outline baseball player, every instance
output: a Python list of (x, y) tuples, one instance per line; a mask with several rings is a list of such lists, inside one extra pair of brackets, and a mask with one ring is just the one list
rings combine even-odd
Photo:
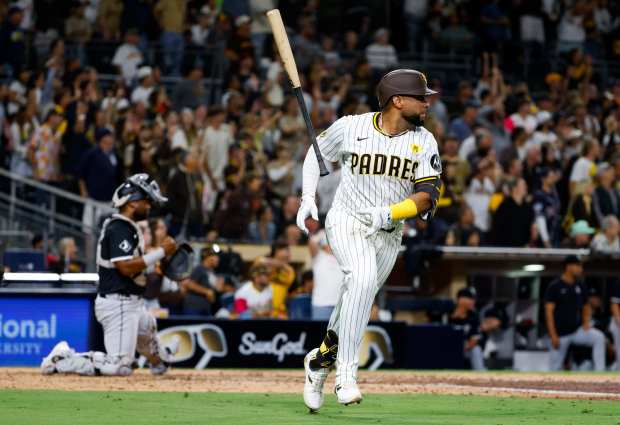
[[(317, 138), (321, 152), (327, 160), (340, 163), (342, 170), (341, 179), (332, 206), (327, 215), (325, 225), (329, 243), (344, 275), (339, 300), (330, 318), (327, 333), (321, 346), (310, 351), (305, 358), (304, 402), (311, 411), (319, 410), (323, 401), (323, 384), (334, 362), (337, 370), (335, 391), (339, 402), (346, 405), (363, 400), (356, 382), (360, 346), (376, 293), (386, 280), (394, 264), (400, 247), (404, 220), (413, 217), (432, 218), (439, 196), (441, 164), (436, 141), (432, 134), (422, 127), (429, 105), (426, 97), (436, 93), (428, 88), (425, 76), (416, 70), (399, 69), (386, 74), (378, 84), (377, 93), (381, 111), (354, 116), (346, 116), (339, 119)], [(303, 166), (303, 193), (296, 224), (307, 234), (305, 220), (310, 216), (318, 218), (315, 196), (319, 175), (319, 168), (314, 152), (308, 151)]]
[(165, 203), (167, 199), (161, 195), (159, 185), (146, 174), (137, 174), (130, 177), (113, 193), (113, 206), (120, 210), (104, 222), (97, 248), (97, 262), (99, 278), (98, 293), (95, 303), (95, 316), (103, 328), (106, 353), (98, 352), (77, 353), (69, 347), (65, 341), (58, 343), (40, 365), (43, 374), (64, 373), (115, 375), (131, 375), (136, 350), (147, 358), (152, 374), (164, 374), (167, 369), (166, 363), (176, 351), (175, 347), (161, 347), (157, 337), (157, 328), (155, 318), (147, 312), (141, 295), (144, 291), (145, 279), (143, 272), (154, 268), (159, 261), (176, 252), (176, 242), (168, 236), (160, 248), (145, 254), (143, 236), (136, 222), (147, 218), (152, 205)]

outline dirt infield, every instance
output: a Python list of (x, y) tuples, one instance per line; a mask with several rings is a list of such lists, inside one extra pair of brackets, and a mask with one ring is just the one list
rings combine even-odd
[[(620, 400), (620, 374), (540, 374), (506, 373), (438, 372), (386, 371), (366, 372), (362, 370), (359, 377), (360, 386), (365, 393), (399, 394), (406, 393), (507, 396), (565, 398)], [(64, 375), (42, 376), (37, 369), (23, 368), (0, 368), (0, 389), (52, 389), (86, 391), (158, 391), (207, 392), (240, 392), (301, 393), (303, 385), (303, 372), (287, 370), (202, 370), (173, 369), (165, 376), (156, 377), (143, 370), (138, 370), (132, 377), (85, 377)], [(333, 387), (333, 373), (327, 384), (329, 389)]]

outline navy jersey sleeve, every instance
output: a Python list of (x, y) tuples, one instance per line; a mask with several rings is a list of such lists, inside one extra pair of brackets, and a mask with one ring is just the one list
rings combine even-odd
[(134, 257), (134, 250), (138, 247), (139, 240), (135, 230), (128, 225), (120, 221), (117, 221), (110, 224), (106, 230), (106, 233), (104, 242), (109, 258), (103, 258), (113, 262), (127, 260)]
[(549, 302), (552, 303), (557, 304), (559, 300), (558, 286), (557, 281), (553, 281), (547, 288), (544, 299), (545, 299), (545, 302)]

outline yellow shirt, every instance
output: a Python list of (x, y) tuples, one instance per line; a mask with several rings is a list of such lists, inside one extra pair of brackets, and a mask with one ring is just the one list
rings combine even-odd
[(186, 0), (160, 0), (155, 7), (154, 12), (162, 29), (167, 32), (171, 32), (182, 33), (184, 30), (184, 24), (186, 9)]

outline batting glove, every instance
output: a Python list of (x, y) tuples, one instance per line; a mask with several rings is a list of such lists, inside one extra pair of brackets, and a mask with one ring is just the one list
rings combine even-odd
[(299, 209), (297, 213), (296, 222), (297, 225), (300, 230), (302, 230), (307, 236), (309, 232), (305, 224), (306, 219), (311, 216), (313, 219), (318, 221), (318, 210), (313, 197), (309, 196), (302, 196), (301, 200), (301, 204)]
[(361, 211), (361, 215), (368, 226), (368, 231), (367, 229), (366, 236), (368, 237), (375, 234), (381, 229), (387, 229), (392, 227), (391, 211), (389, 207), (375, 207), (367, 208)]

